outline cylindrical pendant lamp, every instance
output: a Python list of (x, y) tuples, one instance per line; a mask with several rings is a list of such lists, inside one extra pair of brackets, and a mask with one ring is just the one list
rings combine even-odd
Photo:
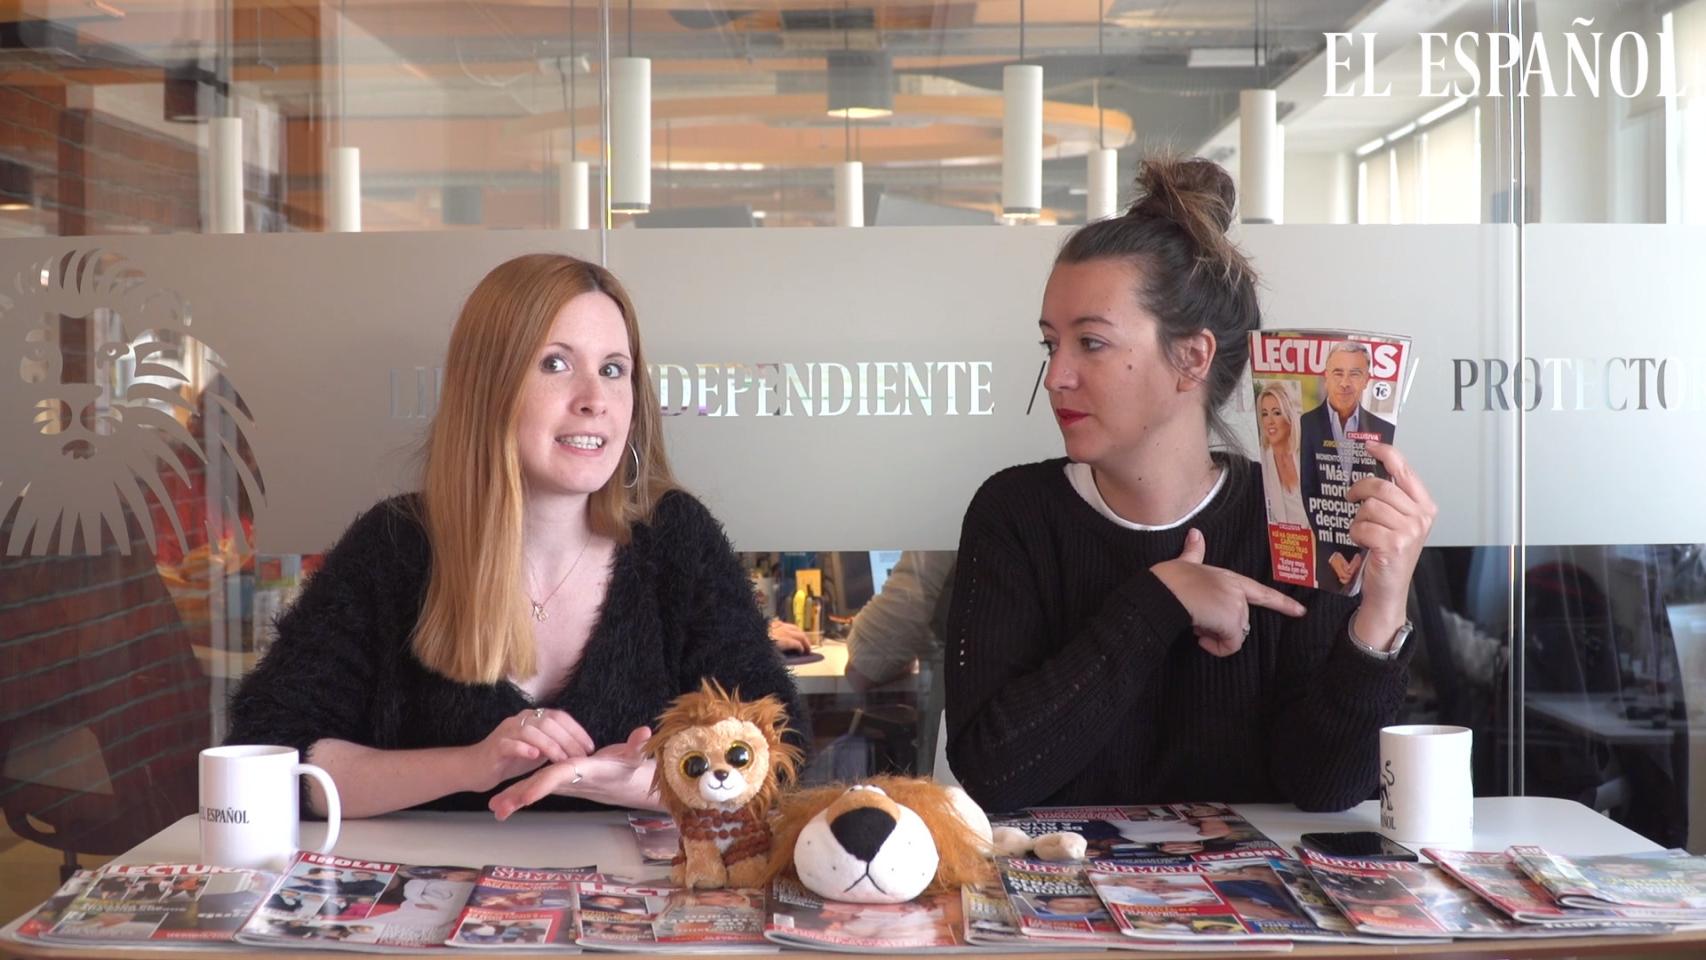
[(1272, 88), (1240, 91), (1240, 203), (1243, 223), (1282, 223), (1283, 182), (1277, 118), (1277, 94)]
[(1117, 151), (1111, 148), (1092, 149), (1087, 155), (1087, 223), (1118, 215)]
[(610, 143), (611, 211), (621, 213), (643, 213), (649, 211), (651, 204), (651, 62), (649, 58), (620, 57), (611, 59)]
[(1043, 67), (1030, 64), (1009, 64), (1003, 69), (1003, 160), (1002, 197), (1003, 215), (1014, 218), (1035, 219), (1041, 214)]
[(885, 50), (838, 50), (827, 53), (827, 82), (828, 112), (830, 116), (857, 120), (885, 117), (893, 114), (893, 69), (891, 54)]
[(244, 233), (243, 154), (242, 120), (238, 117), (214, 117), (208, 122), (209, 142), (208, 166), (210, 181), (210, 214), (207, 233)]
[(840, 227), (864, 227), (863, 167), (860, 161), (847, 161), (837, 164), (835, 171), (835, 195), (836, 225)]
[(590, 229), (589, 180), (589, 162), (576, 160), (559, 163), (558, 195), (559, 229), (580, 230)]
[(330, 186), (328, 200), (327, 227), (331, 232), (361, 232), (361, 188), (359, 147), (334, 147), (329, 152), (329, 162)]

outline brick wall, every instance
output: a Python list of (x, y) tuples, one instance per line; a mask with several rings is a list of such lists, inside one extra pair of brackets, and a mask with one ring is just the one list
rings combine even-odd
[[(35, 839), (82, 853), (118, 853), (196, 808), (197, 752), (209, 744), (212, 687), (194, 647), (209, 645), (208, 592), (227, 593), (225, 580), (209, 583), (206, 554), (184, 558), (207, 544), (210, 522), (220, 536), (233, 534), (220, 510), (208, 510), (203, 461), (187, 451), (178, 451), (189, 481), (163, 468), (160, 479), (185, 532), (185, 543), (179, 543), (162, 506), (147, 496), (157, 541), (151, 550), (134, 518), (127, 529), (128, 555), (108, 535), (100, 556), (42, 557), (0, 555), (0, 721), (0, 800), (16, 832), (23, 813), (52, 826), (58, 835)], [(85, 374), (72, 366), (87, 350), (65, 352), (71, 379)], [(0, 516), (0, 551), (8, 542), (12, 518)], [(160, 575), (163, 568), (179, 572), (170, 584)], [(11, 507), (9, 489), (0, 509)]]
[[(0, 683), (0, 799), (14, 825), (25, 812), (63, 835), (50, 845), (90, 853), (117, 853), (196, 808), (196, 756), (208, 739), (210, 684), (193, 652), (196, 633), (184, 623), (134, 522), (128, 557), (109, 541), (105, 554), (89, 557), (0, 557), (0, 660), (7, 665)], [(10, 516), (0, 523), (0, 545), (10, 530)]]
[[(67, 108), (64, 89), (56, 86), (0, 86), (0, 157), (23, 163), (35, 172), (35, 189), (48, 233), (65, 236), (117, 233), (195, 232), (201, 228), (201, 164), (198, 147), (100, 112)], [(303, 213), (286, 211), (279, 192), (284, 178), (269, 176), (251, 167), (246, 178), (247, 218), (250, 232), (283, 229), (283, 221), (304, 222)], [(282, 136), (290, 127), (281, 123)]]

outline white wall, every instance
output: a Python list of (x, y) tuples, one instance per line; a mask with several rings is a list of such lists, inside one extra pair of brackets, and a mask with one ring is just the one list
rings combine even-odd
[(1344, 152), (1288, 152), (1285, 158), (1284, 180), (1285, 218), (1289, 224), (1341, 224), (1353, 222), (1355, 183), (1355, 165), (1353, 156)]
[[(1573, 33), (1585, 40), (1592, 32), (1604, 32), (1606, 43), (1623, 31), (1635, 31), (1647, 38), (1652, 69), (1642, 97), (1629, 99), (1617, 95), (1611, 81), (1608, 51), (1601, 60), (1606, 65), (1598, 98), (1578, 86), (1575, 97), (1542, 97), (1538, 77), (1531, 81), (1533, 93), (1525, 102), (1528, 125), (1538, 132), (1538, 153), (1528, 157), (1527, 170), (1537, 207), (1529, 212), (1533, 223), (1662, 222), (1662, 208), (1655, 212), (1651, 198), (1655, 187), (1662, 191), (1664, 164), (1662, 136), (1663, 101), (1656, 96), (1659, 18), (1639, 5), (1614, 6), (1593, 0), (1550, 1), (1535, 5), (1536, 29), (1549, 39), (1548, 53), (1564, 52), (1563, 36)], [(1553, 73), (1563, 94), (1567, 59), (1552, 59)], [(1633, 56), (1624, 64), (1629, 73), (1625, 88), (1633, 88)], [(1594, 20), (1591, 28), (1571, 24), (1577, 17)]]

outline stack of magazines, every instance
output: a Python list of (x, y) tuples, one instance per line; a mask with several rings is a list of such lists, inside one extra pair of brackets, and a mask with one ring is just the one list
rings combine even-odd
[(5, 929), (16, 940), (59, 945), (120, 945), (128, 947), (228, 947), (232, 942), (275, 947), (405, 953), (440, 947), (527, 952), (576, 953), (582, 948), (621, 950), (669, 948), (672, 952), (774, 951), (766, 936), (764, 891), (683, 891), (664, 886), (642, 886), (606, 876), (590, 866), (565, 868), (471, 867), (367, 861), (302, 851), (283, 874), (196, 865), (113, 866), (77, 874), (41, 906)]
[(228, 949), (233, 942), (291, 948), (399, 952), (439, 949), (572, 953), (581, 951), (760, 952), (789, 947), (856, 953), (927, 953), (1096, 950), (1256, 952), (1289, 950), (1297, 942), (1397, 944), (1465, 939), (1657, 934), (1706, 927), (1706, 859), (1677, 851), (1573, 859), (1530, 845), (1494, 852), (1424, 849), (1425, 863), (1338, 858), (1304, 850), (1296, 860), (1224, 804), (1185, 804), (1096, 808), (1037, 808), (997, 821), (1038, 835), (1068, 828), (1084, 834), (1096, 858), (1075, 864), (999, 858), (990, 885), (922, 896), (897, 905), (850, 904), (823, 899), (795, 882), (780, 880), (768, 890), (691, 890), (604, 874), (595, 867), (541, 868), (414, 865), (299, 852), (283, 874), (187, 864), (115, 865), (74, 875), (46, 903), (4, 928), (7, 939), (53, 945)]
[(1476, 852), (1425, 848), (1423, 854), (1514, 922), (1550, 926), (1609, 921), (1657, 922), (1687, 928), (1706, 927), (1706, 859), (1671, 850), (1642, 854), (1573, 858), (1557, 855), (1535, 846), (1513, 846), (1502, 852)]
[(1285, 950), (1297, 942), (1390, 944), (1444, 942), (1452, 939), (1654, 935), (1706, 924), (1706, 860), (1675, 851), (1631, 856), (1568, 859), (1523, 846), (1497, 855), (1427, 850), (1431, 863), (1350, 860), (1301, 851), (1299, 861), (1222, 804), (1182, 804), (1096, 808), (1039, 808), (995, 821), (1036, 835), (1068, 829), (1084, 834), (1094, 859), (1077, 865), (1018, 859), (997, 860), (999, 887), (962, 890), (963, 935), (970, 944), (1044, 946), (1049, 949)]
[(1560, 919), (1542, 923), (1521, 923), (1499, 910), (1496, 904), (1434, 863), (1359, 860), (1331, 857), (1304, 849), (1303, 861), (1329, 898), (1358, 931), (1387, 937), (1524, 938), (1556, 936), (1641, 935), (1669, 932), (1666, 924), (1623, 920), (1611, 917)]

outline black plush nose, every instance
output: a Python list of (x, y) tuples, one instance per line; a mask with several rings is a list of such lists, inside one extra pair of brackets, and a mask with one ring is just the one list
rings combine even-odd
[(896, 822), (890, 814), (876, 807), (859, 807), (838, 816), (830, 825), (833, 836), (850, 853), (862, 861), (869, 862), (875, 857), (885, 841), (895, 828)]
[(713, 776), (717, 782), (721, 783), (727, 780), (730, 771), (725, 769), (718, 769), (713, 771)]

